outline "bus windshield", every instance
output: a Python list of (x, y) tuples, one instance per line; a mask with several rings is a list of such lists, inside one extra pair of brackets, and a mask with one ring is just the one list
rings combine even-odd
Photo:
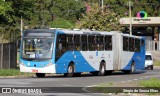
[(38, 38), (23, 38), (22, 51), (22, 55), (21, 55), (23, 59), (32, 60), (37, 60), (46, 59), (50, 59), (52, 58), (53, 42), (53, 38), (40, 38), (36, 37)]

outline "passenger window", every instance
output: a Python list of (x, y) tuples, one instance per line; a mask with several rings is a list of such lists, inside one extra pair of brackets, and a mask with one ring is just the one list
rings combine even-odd
[(81, 51), (80, 40), (80, 35), (74, 35), (74, 49), (79, 51), (80, 49)]
[(71, 51), (72, 50), (74, 50), (73, 43), (73, 35), (66, 35), (66, 37), (67, 49)]
[(99, 51), (105, 50), (104, 49), (104, 36), (96, 36), (96, 42), (97, 48), (95, 48)]
[(96, 36), (92, 35), (88, 36), (88, 38), (89, 50), (92, 51), (96, 50)]
[(88, 50), (87, 45), (87, 35), (81, 35), (81, 43), (82, 51), (87, 51)]
[(141, 40), (141, 46), (144, 46), (145, 45), (145, 41), (143, 40)]
[(123, 37), (123, 51), (128, 51), (129, 49), (129, 41), (128, 37)]
[(129, 38), (129, 51), (134, 52), (134, 38)]
[(105, 36), (105, 50), (112, 50), (112, 36)]
[(140, 40), (139, 39), (135, 39), (135, 52), (140, 52)]

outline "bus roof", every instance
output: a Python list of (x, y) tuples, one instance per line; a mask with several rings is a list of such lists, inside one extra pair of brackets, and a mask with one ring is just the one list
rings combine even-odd
[(63, 30), (57, 30), (57, 31), (67, 34), (88, 34), (99, 35), (97, 34), (102, 35), (109, 35), (118, 34), (122, 34), (124, 36), (136, 38), (141, 39), (139, 38), (143, 38), (145, 37), (132, 35), (120, 33), (119, 31), (109, 31), (111, 32), (107, 31), (98, 31), (84, 30), (65, 30), (61, 29)]
[(57, 30), (57, 31), (67, 34), (87, 34), (100, 35), (104, 35), (102, 34), (106, 35), (105, 34), (109, 35), (113, 35), (114, 32), (101, 31), (97, 31), (85, 30)]
[(136, 38), (140, 38), (138, 39), (143, 38), (145, 37), (143, 37), (132, 35), (120, 33), (119, 31), (109, 31), (111, 32), (107, 31), (98, 31), (84, 30), (76, 30), (62, 29), (27, 29), (29, 30), (25, 30), (24, 33), (25, 34), (29, 32), (36, 32), (34, 33), (38, 32), (36, 33), (40, 32), (44, 33), (42, 32), (52, 32), (50, 33), (54, 32), (53, 33), (57, 31), (57, 32), (67, 34), (87, 34), (90, 35), (88, 34), (97, 35), (109, 35), (118, 34), (122, 34), (124, 36)]

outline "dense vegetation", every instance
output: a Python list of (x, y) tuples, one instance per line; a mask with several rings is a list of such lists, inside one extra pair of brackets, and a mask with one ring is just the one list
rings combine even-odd
[[(0, 0), (0, 33), (4, 32), (4, 38), (8, 39), (10, 34), (16, 34), (16, 38), (20, 36), (20, 26), (21, 18), (23, 18), (24, 26), (24, 28), (38, 28), (51, 27), (72, 28), (76, 27), (81, 28), (87, 28), (99, 30), (104, 30), (108, 31), (113, 30), (121, 30), (122, 28), (119, 24), (119, 18), (123, 17), (127, 17), (129, 16), (128, 11), (128, 0), (104, 0), (104, 10), (102, 13), (101, 2), (103, 0)], [(160, 16), (160, 0), (130, 0), (132, 3), (132, 16), (136, 16), (136, 12), (143, 10), (147, 12), (149, 17), (150, 16)]]

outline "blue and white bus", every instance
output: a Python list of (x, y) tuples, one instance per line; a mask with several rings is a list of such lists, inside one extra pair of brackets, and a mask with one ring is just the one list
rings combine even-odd
[(136, 36), (133, 36), (116, 32), (84, 31), (65, 30), (39, 29), (28, 30), (24, 31), (20, 51), (20, 72), (31, 72), (36, 73), (37, 77), (44, 77), (46, 73), (65, 74), (63, 75), (70, 77), (79, 75), (83, 72), (89, 72), (95, 75), (105, 75), (108, 73), (112, 73), (112, 71), (119, 70), (125, 73), (131, 73), (136, 70), (140, 70), (144, 69), (145, 59), (145, 38)]

